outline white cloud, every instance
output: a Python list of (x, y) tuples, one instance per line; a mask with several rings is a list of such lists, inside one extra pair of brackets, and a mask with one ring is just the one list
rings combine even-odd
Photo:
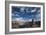
[(32, 19), (27, 20), (30, 21), (32, 21)]
[(19, 18), (14, 18), (13, 21), (17, 21), (26, 22), (32, 21), (32, 19), (25, 19), (21, 17)]
[(20, 13), (16, 11), (13, 13), (18, 14)]
[(36, 17), (35, 21), (40, 21), (41, 19), (41, 14), (37, 14), (39, 15), (36, 15)]
[(17, 14), (12, 13), (12, 16), (16, 16), (21, 17)]
[(12, 21), (18, 21), (20, 19), (18, 18), (13, 18)]
[(31, 12), (35, 12), (36, 11), (36, 7), (33, 11), (32, 9)]
[(28, 7), (26, 10), (27, 14), (28, 13), (32, 12), (28, 10)]
[(38, 10), (38, 12), (41, 12), (41, 10)]
[(38, 18), (41, 17), (41, 14), (39, 14), (35, 16)]
[(23, 8), (19, 8), (22, 10), (24, 10), (24, 6)]
[(26, 12), (28, 12), (28, 8), (27, 7)]
[(41, 12), (41, 10), (36, 11), (40, 14)]
[(24, 7), (22, 7), (21, 9), (20, 7), (20, 12), (24, 12)]
[(21, 17), (17, 14), (15, 16)]
[(19, 18), (14, 19), (18, 22), (19, 22), (19, 25), (21, 25), (25, 24), (25, 22), (33, 21), (31, 19), (27, 20), (25, 20), (21, 17)]
[(19, 24), (19, 25), (23, 25), (24, 23), (24, 21), (22, 17), (18, 18), (16, 18), (13, 20), (14, 24), (16, 20)]
[(19, 18), (15, 18), (15, 21), (20, 21), (24, 19), (21, 17)]

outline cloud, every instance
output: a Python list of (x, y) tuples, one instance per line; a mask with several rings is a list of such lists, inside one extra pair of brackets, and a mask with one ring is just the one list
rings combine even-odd
[(35, 16), (38, 18), (41, 17), (41, 14), (39, 14)]
[(38, 10), (38, 12), (41, 12), (41, 10)]
[(15, 16), (14, 12), (13, 14), (12, 12), (12, 16)]
[[(32, 17), (31, 16), (33, 15), (30, 14), (28, 17), (27, 15), (29, 15), (24, 13), (24, 9), (25, 8), (21, 8), (20, 10), (21, 12), (14, 11), (16, 12), (12, 13), (12, 16), (18, 16), (14, 18), (13, 17), (13, 21), (17, 21), (26, 22), (32, 21)], [(40, 14), (40, 13), (34, 17), (36, 17), (34, 20), (34, 21), (40, 20), (40, 16), (41, 18)], [(35, 12), (36, 12), (36, 7), (34, 10), (28, 11), (28, 7), (27, 9), (25, 9), (27, 13), (32, 12), (32, 13)], [(37, 11), (40, 12), (40, 10)], [(22, 14), (26, 14), (24, 15)], [(23, 11), (23, 12), (22, 13), (22, 11)], [(23, 19), (23, 17), (24, 17), (24, 18)], [(27, 20), (27, 18), (28, 18), (28, 19)], [(36, 19), (37, 19), (38, 20), (36, 20)]]
[(21, 13), (17, 11), (13, 12), (16, 14), (20, 14)]
[(21, 18), (16, 18), (17, 21), (19, 21), (23, 19), (24, 18), (19, 17)]
[(20, 8), (20, 11), (23, 12), (24, 11), (24, 7)]
[(20, 15), (16, 14), (14, 15), (20, 17)]
[(41, 19), (41, 14), (37, 14), (39, 15), (36, 15), (35, 21), (40, 21)]
[(36, 11), (40, 14), (41, 12), (41, 10)]
[(32, 21), (32, 19), (27, 20), (30, 21)]
[(13, 21), (20, 21), (24, 19), (21, 17), (19, 18), (14, 18)]
[(30, 8), (26, 8), (26, 12), (28, 13), (32, 12), (28, 10)]
[(14, 18), (13, 21), (17, 21), (26, 22), (32, 21), (32, 19), (25, 19), (22, 17), (18, 17), (20, 18)]
[(14, 16), (20, 17), (20, 15), (12, 13), (12, 17), (16, 17)]
[(32, 21), (32, 19), (25, 19), (21, 17), (22, 18), (16, 18), (16, 21), (27, 22)]
[(34, 12), (36, 12), (36, 8), (33, 10), (31, 10), (32, 14)]

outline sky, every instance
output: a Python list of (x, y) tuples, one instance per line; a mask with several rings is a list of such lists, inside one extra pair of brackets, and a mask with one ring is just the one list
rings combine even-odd
[(35, 21), (40, 21), (41, 19), (41, 12), (40, 7), (30, 7), (18, 6), (12, 6), (12, 21), (32, 21), (33, 18)]

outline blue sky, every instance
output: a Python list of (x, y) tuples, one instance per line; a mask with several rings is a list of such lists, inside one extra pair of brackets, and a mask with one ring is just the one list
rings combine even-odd
[(41, 14), (40, 7), (25, 7), (21, 6), (23, 7), (17, 6), (19, 7), (16, 6), (12, 6), (12, 19), (13, 21), (18, 20), (27, 20), (31, 21), (31, 19), (38, 20), (40, 20), (41, 16), (41, 15), (40, 12)]

